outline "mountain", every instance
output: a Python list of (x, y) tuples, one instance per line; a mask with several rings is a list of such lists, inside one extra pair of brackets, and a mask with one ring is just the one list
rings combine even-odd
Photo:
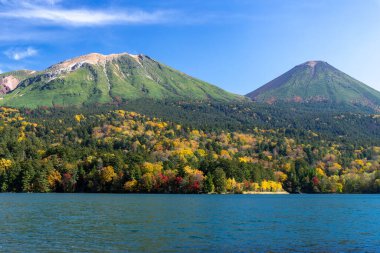
[(0, 95), (3, 95), (12, 91), (17, 88), (20, 82), (33, 75), (37, 71), (25, 70), (21, 70), (17, 71), (9, 72), (1, 74), (0, 75)]
[(269, 103), (282, 102), (310, 103), (327, 102), (335, 104), (354, 105), (366, 106), (378, 110), (380, 107), (380, 92), (353, 78), (325, 62), (319, 61), (309, 61), (294, 68), (252, 92), (247, 94), (246, 96), (256, 101)]
[(23, 107), (51, 106), (58, 105), (63, 106), (99, 103), (106, 103), (114, 101), (129, 100), (148, 98), (159, 100), (167, 99), (200, 101), (233, 101), (244, 100), (242, 96), (231, 94), (217, 87), (182, 73), (156, 61), (145, 55), (133, 55), (128, 53), (105, 55), (94, 53), (63, 61), (20, 82), (17, 88), (5, 96), (1, 103), (8, 106)]

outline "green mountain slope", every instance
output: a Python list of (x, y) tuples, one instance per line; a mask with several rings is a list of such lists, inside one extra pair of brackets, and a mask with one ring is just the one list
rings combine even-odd
[(58, 105), (62, 106), (104, 103), (115, 101), (148, 98), (160, 100), (167, 99), (180, 100), (184, 99), (188, 100), (217, 101), (223, 102), (245, 100), (242, 96), (231, 94), (217, 87), (184, 74), (143, 55), (132, 55), (125, 53), (111, 55), (91, 54), (68, 60), (52, 66), (36, 75), (21, 82), (15, 90), (5, 96), (1, 103), (8, 106), (23, 107), (51, 106)]
[(377, 91), (344, 73), (325, 62), (317, 61), (310, 61), (295, 67), (289, 71), (266, 84), (252, 92), (247, 94), (246, 96), (256, 101), (272, 103), (277, 102), (326, 102), (342, 104), (357, 105), (366, 106), (375, 109), (379, 109), (380, 103), (380, 92)]

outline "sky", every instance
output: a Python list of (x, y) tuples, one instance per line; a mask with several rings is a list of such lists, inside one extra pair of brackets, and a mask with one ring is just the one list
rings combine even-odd
[(185, 0), (8, 0), (0, 0), (0, 73), (20, 69), (42, 70), (54, 64), (67, 59), (94, 52), (106, 54), (127, 52), (133, 54), (144, 54), (176, 69), (237, 94), (245, 94), (252, 91), (295, 66), (310, 60), (322, 60), (380, 91), (380, 0)]

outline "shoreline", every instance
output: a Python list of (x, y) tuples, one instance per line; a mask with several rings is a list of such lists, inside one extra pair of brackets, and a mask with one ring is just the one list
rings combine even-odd
[(268, 195), (273, 194), (277, 195), (290, 194), (290, 193), (285, 191), (275, 192), (262, 192), (248, 191), (244, 191), (246, 192), (242, 192), (242, 194), (250, 195), (257, 194)]
[(238, 195), (242, 194), (247, 195), (283, 195), (290, 194), (292, 193), (284, 192), (258, 192), (249, 191), (245, 192), (237, 193), (230, 192), (218, 193), (214, 192), (206, 193), (180, 193), (158, 192), (0, 192), (0, 194), (100, 194), (98, 195), (106, 194), (127, 195), (131, 194), (152, 195)]

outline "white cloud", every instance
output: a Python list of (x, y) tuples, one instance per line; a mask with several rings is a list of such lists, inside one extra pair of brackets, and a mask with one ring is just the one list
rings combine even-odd
[(47, 4), (54, 5), (62, 1), (60, 0), (39, 0), (39, 1)]
[(66, 9), (55, 5), (61, 1), (53, 0), (21, 1), (20, 2), (0, 0), (0, 3), (11, 8), (5, 8), (5, 11), (0, 11), (0, 17), (15, 19), (26, 19), (58, 24), (58, 25), (81, 26), (94, 26), (114, 24), (143, 24), (160, 23), (166, 20), (170, 13), (168, 12), (160, 11), (148, 12), (140, 10), (126, 10), (122, 11), (108, 10), (74, 9)]
[(31, 47), (26, 47), (28, 48), (21, 49), (17, 48), (13, 48), (6, 51), (3, 53), (9, 58), (17, 61), (19, 60), (36, 55), (37, 55), (38, 51), (35, 49)]
[(62, 0), (0, 0), (0, 4), (7, 5), (14, 5), (12, 6), (21, 5), (30, 5), (45, 4), (54, 5), (60, 2), (62, 2)]

